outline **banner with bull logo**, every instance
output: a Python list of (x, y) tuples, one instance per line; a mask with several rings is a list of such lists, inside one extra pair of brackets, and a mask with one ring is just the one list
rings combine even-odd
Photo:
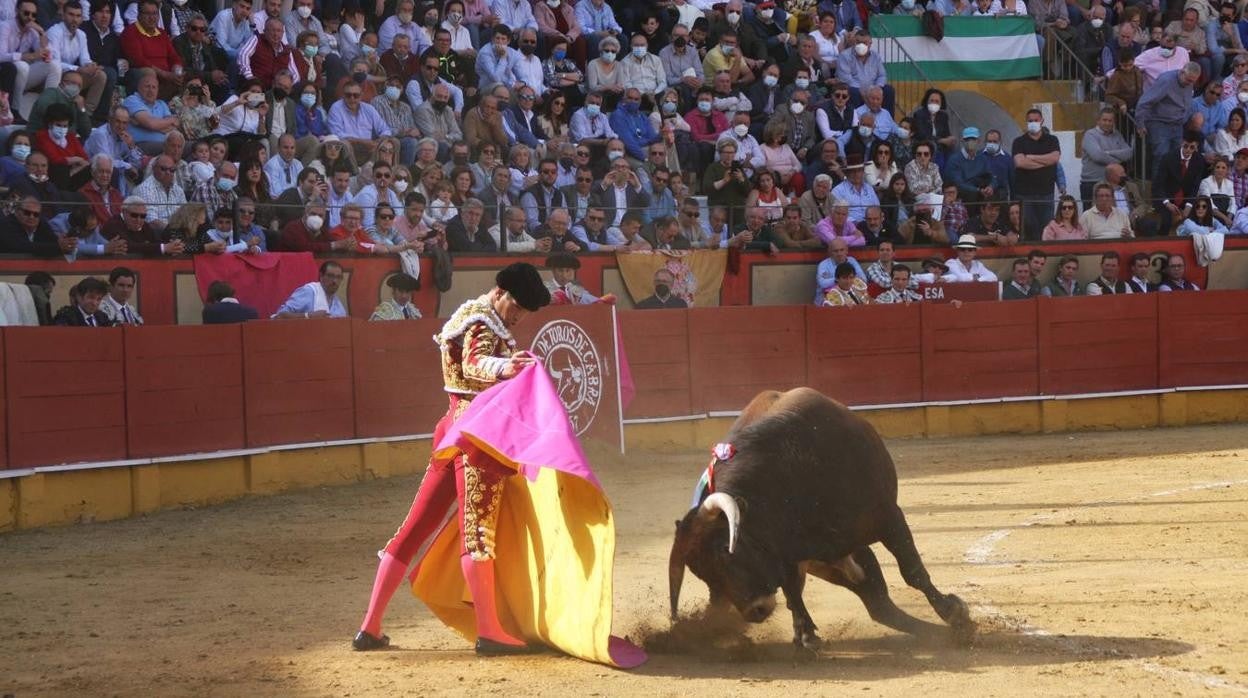
[(580, 438), (591, 438), (624, 450), (621, 393), (621, 372), (613, 307), (604, 303), (582, 306), (551, 306), (532, 316), (516, 329), (517, 346), (528, 350), (540, 357)]

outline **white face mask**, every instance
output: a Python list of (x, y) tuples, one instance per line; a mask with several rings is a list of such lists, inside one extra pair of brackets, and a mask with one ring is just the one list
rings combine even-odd
[(300, 6), (295, 10), (301, 19), (307, 19), (311, 16), (312, 12), (312, 8), (307, 6)]
[(625, 153), (622, 151), (616, 150), (612, 150), (608, 152), (608, 156), (609, 160), (613, 161), (623, 157)]
[(734, 25), (738, 23), (740, 19), (741, 15), (739, 12), (728, 12), (726, 16), (729, 23)]
[(766, 21), (770, 21), (774, 14), (774, 9), (764, 9), (759, 11), (759, 14), (762, 19)]
[(866, 139), (871, 137), (873, 132), (873, 128), (869, 126), (858, 126), (858, 133), (862, 138)]
[(397, 180), (392, 184), (393, 188), (396, 192), (401, 194), (405, 192), (409, 186), (407, 180)]
[(1167, 59), (1173, 56), (1175, 49), (1171, 48), (1161, 48), (1159, 51), (1162, 57)]
[(1093, 18), (1090, 22), (1094, 29), (1099, 29), (1104, 25), (1104, 20), (1099, 18)]
[(1028, 133), (1033, 134), (1041, 133), (1042, 125), (1040, 122), (1028, 122), (1026, 127)]
[(545, 0), (548, 6), (553, 9), (559, 7), (561, 3), (561, 0)]
[(324, 222), (323, 218), (318, 215), (311, 215), (306, 218), (305, 223), (308, 229), (313, 231), (320, 230)]
[(855, 45), (854, 50), (856, 54), (860, 57), (868, 55), (869, 50), (869, 46), (864, 43), (860, 43)]
[(929, 102), (927, 105), (927, 109), (930, 114), (935, 114), (939, 112), (941, 108), (941, 104), (934, 102)]
[(748, 133), (748, 127), (744, 124), (739, 124), (735, 126), (734, 125), (733, 130), (734, 134), (739, 138), (744, 138)]
[(790, 105), (791, 114), (798, 115), (802, 114), (805, 108), (805, 103), (795, 102)]
[(778, 83), (779, 77), (772, 75), (765, 75), (763, 79), (764, 84), (768, 87), (775, 87)]
[(1239, 101), (1243, 103), (1248, 103), (1248, 92), (1239, 92), (1238, 97)]

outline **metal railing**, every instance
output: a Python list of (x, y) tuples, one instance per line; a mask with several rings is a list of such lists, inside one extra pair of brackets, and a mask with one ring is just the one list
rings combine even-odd
[[(923, 97), (929, 88), (942, 89), (935, 82), (928, 78), (920, 65), (909, 53), (885, 23), (881, 22), (872, 25), (872, 31), (878, 29), (887, 42), (881, 42), (876, 48), (882, 47), (881, 57), (885, 65), (898, 63), (906, 65), (902, 75), (890, 76), (888, 82), (895, 91), (895, 112), (907, 117), (920, 106)], [(951, 130), (955, 133), (968, 123), (945, 98), (945, 107), (949, 114)], [(913, 73), (914, 79), (908, 76)]]
[[(1082, 105), (1094, 100), (1103, 106), (1106, 78), (1099, 70), (1100, 53), (1095, 57), (1096, 69), (1091, 68), (1083, 62), (1070, 44), (1049, 27), (1045, 32), (1045, 45), (1042, 66), (1045, 75), (1039, 82), (1050, 98), (1050, 102), (1066, 116), (1069, 123), (1076, 123), (1087, 114), (1076, 109), (1072, 105)], [(1137, 134), (1137, 123), (1129, 110), (1118, 113), (1117, 127), (1136, 153), (1131, 162), (1123, 163), (1128, 175), (1143, 186), (1149, 184), (1151, 165), (1147, 145)], [(1053, 81), (1072, 81), (1076, 87), (1075, 101), (1072, 103), (1054, 89)], [(1083, 131), (1094, 126), (1093, 122), (1087, 123)]]

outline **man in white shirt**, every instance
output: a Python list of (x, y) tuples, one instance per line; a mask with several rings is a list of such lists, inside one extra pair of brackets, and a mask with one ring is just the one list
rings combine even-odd
[(347, 318), (346, 308), (336, 294), (344, 278), (344, 270), (338, 262), (328, 261), (322, 264), (319, 271), (320, 277), (318, 281), (311, 282), (296, 289), (270, 318), (274, 319)]
[(62, 72), (77, 71), (83, 79), (85, 108), (97, 119), (102, 119), (107, 113), (107, 103), (101, 108), (103, 94), (112, 94), (114, 78), (92, 61), (88, 48), (85, 32), (80, 29), (83, 19), (83, 8), (77, 4), (66, 3), (62, 8), (62, 21), (47, 30), (46, 37), (53, 62), (59, 63)]
[(16, 19), (0, 23), (0, 64), (12, 71), (13, 79), (10, 99), (14, 114), (26, 119), (38, 95), (27, 93), (28, 88), (35, 87), (39, 91), (55, 88), (61, 83), (61, 71), (59, 63), (52, 59), (51, 50), (43, 47), (44, 31), (37, 22), (38, 7), (34, 0), (18, 0), (16, 8)]
[(283, 192), (297, 183), (299, 174), (303, 168), (303, 163), (296, 158), (296, 140), (293, 134), (285, 134), (279, 138), (277, 151), (264, 166), (264, 171), (267, 176), (270, 196), (275, 199)]
[(519, 31), (519, 48), (521, 55), (517, 63), (515, 70), (517, 77), (527, 86), (531, 87), (540, 97), (547, 89), (545, 84), (542, 63), (536, 52), (538, 37), (535, 29), (526, 28)]
[(412, 20), (416, 4), (411, 0), (400, 0), (397, 4), (396, 13), (385, 20), (381, 25), (378, 32), (378, 52), (384, 52), (392, 48), (394, 38), (399, 32), (407, 35), (411, 38), (412, 53), (421, 56), (430, 45), (419, 25)]
[(116, 267), (109, 274), (109, 291), (100, 304), (100, 308), (114, 325), (142, 325), (144, 321), (130, 301), (135, 290), (137, 277), (136, 273), (127, 267)]
[(256, 33), (255, 26), (251, 20), (252, 0), (233, 0), (231, 7), (221, 10), (214, 18), (211, 24), (211, 32), (216, 41), (225, 51), (232, 64), (235, 61), (242, 46)]
[[(502, 223), (496, 223), (489, 228), (488, 232), (494, 240), (499, 250), (505, 250), (509, 253), (531, 253), (537, 248), (536, 241), (526, 230), (526, 218), (524, 210), (517, 206), (507, 207)], [(504, 234), (507, 238), (505, 248), (501, 238)]]
[(378, 203), (384, 202), (388, 203), (397, 211), (402, 210), (402, 204), (400, 198), (391, 188), (394, 178), (393, 171), (391, 167), (382, 163), (374, 166), (373, 173), (374, 183), (364, 187), (355, 194), (353, 203), (363, 208), (363, 227), (368, 228), (374, 224), (375, 208)]
[(625, 88), (636, 88), (644, 95), (649, 95), (656, 100), (667, 88), (666, 74), (661, 59), (648, 51), (648, 41), (644, 35), (637, 33), (631, 39), (631, 53), (620, 61), (619, 66), (623, 70), (622, 83)]
[(998, 280), (996, 275), (981, 262), (975, 258), (978, 244), (973, 234), (961, 235), (955, 247), (957, 255), (955, 259), (948, 260), (946, 264), (949, 268), (949, 273), (945, 276), (945, 280), (960, 282), (985, 281), (994, 282)]
[(187, 202), (183, 188), (175, 181), (175, 162), (168, 156), (162, 154), (156, 158), (152, 170), (152, 174), (135, 189), (134, 195), (147, 204), (146, 213), (146, 220), (154, 229), (161, 230), (167, 225), (168, 220), (179, 207)]

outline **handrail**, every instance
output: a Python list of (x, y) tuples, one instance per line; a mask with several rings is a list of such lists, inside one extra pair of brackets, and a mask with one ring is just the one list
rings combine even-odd
[[(895, 100), (897, 106), (906, 103), (910, 109), (902, 111), (902, 115), (906, 116), (913, 112), (922, 96), (929, 88), (942, 89), (935, 82), (929, 79), (917, 61), (909, 53), (884, 22), (872, 24), (871, 29), (879, 28), (885, 38), (891, 39), (884, 53), (893, 53), (904, 60), (889, 60), (889, 56), (881, 56), (885, 64), (904, 62), (919, 76), (920, 80), (889, 80), (897, 94)], [(968, 124), (946, 98), (945, 107), (952, 118), (950, 128), (954, 129), (954, 121), (964, 126)], [(912, 100), (903, 100), (903, 91), (906, 96), (913, 96)]]

